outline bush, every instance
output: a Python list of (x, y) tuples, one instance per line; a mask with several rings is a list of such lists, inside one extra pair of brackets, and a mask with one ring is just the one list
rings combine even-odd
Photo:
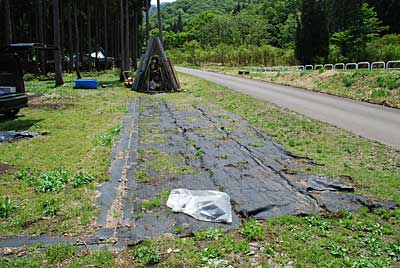
[(244, 223), (243, 224), (241, 228), (241, 232), (244, 236), (250, 240), (262, 240), (264, 237), (264, 226), (259, 222), (254, 219), (250, 219), (250, 220)]
[(148, 265), (152, 265), (157, 263), (161, 261), (161, 256), (158, 249), (149, 241), (143, 241), (141, 245), (137, 246), (133, 251), (134, 260), (141, 264)]
[(17, 207), (13, 205), (12, 200), (8, 197), (4, 197), (6, 198), (0, 198), (0, 218), (5, 218), (9, 216), (16, 208)]

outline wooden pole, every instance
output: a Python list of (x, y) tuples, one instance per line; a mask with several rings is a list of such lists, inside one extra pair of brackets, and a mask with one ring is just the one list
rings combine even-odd
[(164, 45), (163, 34), (162, 22), (161, 13), (161, 7), (160, 0), (157, 0), (157, 6), (158, 16), (158, 20), (159, 32), (160, 38), (162, 45)]

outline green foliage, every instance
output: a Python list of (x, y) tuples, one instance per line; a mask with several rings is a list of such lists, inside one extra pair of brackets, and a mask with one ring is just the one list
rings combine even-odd
[(352, 86), (354, 82), (352, 77), (347, 75), (345, 76), (344, 76), (342, 80), (343, 80), (343, 85), (346, 87), (350, 87)]
[(76, 174), (71, 178), (72, 185), (74, 188), (78, 188), (84, 185), (91, 183), (94, 179), (93, 175), (90, 174), (85, 172), (80, 172)]
[(69, 172), (62, 169), (55, 169), (57, 170), (48, 171), (39, 177), (36, 183), (37, 184), (36, 189), (37, 192), (42, 193), (57, 193), (63, 190), (64, 186), (68, 182)]
[(241, 228), (241, 232), (244, 236), (250, 240), (263, 240), (264, 238), (264, 227), (261, 223), (254, 219), (250, 219), (249, 221), (243, 223), (243, 224)]
[(58, 211), (59, 211), (60, 207), (56, 200), (54, 199), (47, 199), (41, 202), (41, 208), (45, 216), (51, 216), (49, 217), (55, 216)]
[(213, 228), (208, 229), (203, 231), (198, 231), (194, 232), (195, 238), (199, 240), (213, 240), (215, 241), (221, 238), (221, 236), (222, 238), (224, 233), (220, 230)]
[(102, 134), (98, 137), (98, 144), (99, 144), (103, 146), (108, 147), (112, 145), (112, 143), (117, 136), (119, 135), (121, 128), (121, 126), (117, 126), (108, 130), (108, 131)]
[(7, 218), (16, 208), (12, 201), (9, 197), (1, 197), (0, 200), (0, 218)]
[(146, 265), (151, 265), (156, 264), (161, 261), (161, 257), (160, 253), (158, 249), (154, 244), (153, 242), (149, 241), (143, 241), (142, 243), (133, 249), (133, 256), (136, 262)]
[(60, 244), (49, 246), (46, 248), (44, 253), (47, 261), (52, 264), (58, 263), (59, 262), (70, 258), (74, 256), (77, 251), (75, 247), (72, 244), (68, 243), (62, 243)]
[(16, 174), (16, 178), (19, 180), (23, 181), (30, 185), (34, 185), (36, 182), (36, 178), (39, 176), (37, 171), (33, 170), (21, 170), (23, 171), (18, 171)]

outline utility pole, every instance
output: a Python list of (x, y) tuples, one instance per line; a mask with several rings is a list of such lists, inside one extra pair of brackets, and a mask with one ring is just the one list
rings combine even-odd
[(163, 34), (162, 24), (161, 13), (161, 9), (160, 0), (157, 0), (157, 4), (158, 18), (159, 33), (161, 42), (164, 47)]

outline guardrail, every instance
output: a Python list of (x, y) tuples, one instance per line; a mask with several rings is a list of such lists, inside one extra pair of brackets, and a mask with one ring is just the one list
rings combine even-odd
[(259, 67), (252, 70), (255, 72), (275, 72), (298, 71), (310, 71), (323, 69), (330, 70), (338, 70), (342, 71), (347, 70), (367, 70), (371, 71), (376, 70), (400, 70), (400, 59), (395, 61), (387, 61), (389, 62), (379, 61), (370, 63), (370, 62), (347, 63), (325, 64), (308, 65), (288, 66)]

